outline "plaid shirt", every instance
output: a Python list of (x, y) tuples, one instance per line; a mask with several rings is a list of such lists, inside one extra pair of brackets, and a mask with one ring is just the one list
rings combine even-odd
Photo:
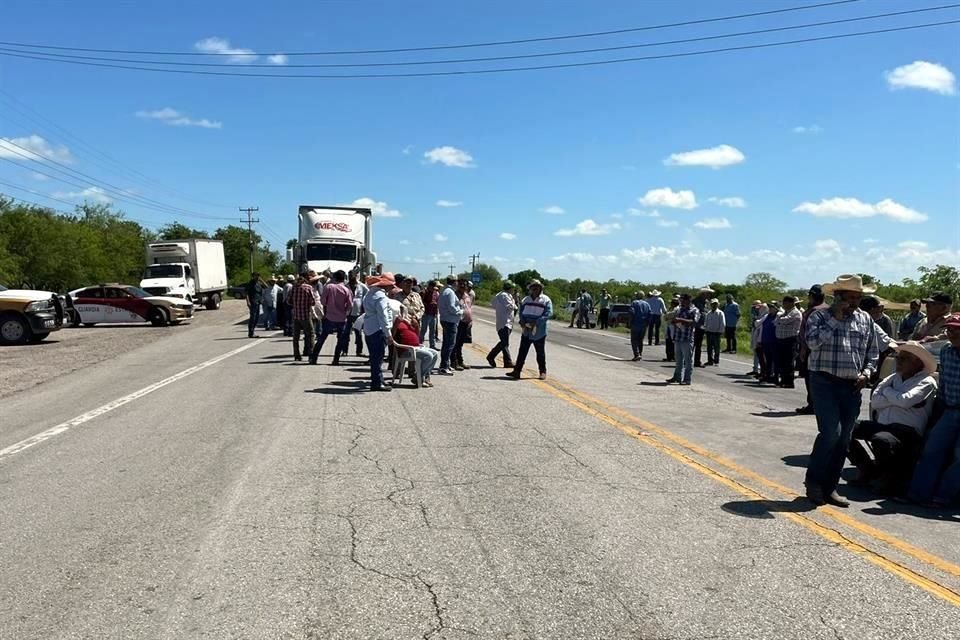
[(810, 351), (808, 366), (809, 370), (826, 373), (844, 379), (855, 379), (861, 374), (869, 377), (876, 370), (879, 357), (877, 334), (873, 320), (866, 312), (858, 309), (849, 317), (841, 321), (836, 319), (828, 308), (814, 311), (808, 319), (805, 339)]
[(781, 313), (776, 320), (776, 339), (783, 339), (796, 338), (800, 332), (800, 328), (803, 318), (800, 311), (794, 307), (788, 312)]
[(681, 319), (692, 320), (693, 324), (680, 324), (674, 325), (674, 331), (673, 338), (674, 342), (684, 342), (693, 343), (694, 339), (694, 330), (700, 318), (700, 312), (696, 307), (691, 305), (688, 309), (679, 308), (674, 317)]
[(941, 349), (939, 357), (940, 361), (939, 387), (940, 391), (940, 401), (953, 410), (960, 408), (960, 350), (948, 343)]
[(294, 320), (304, 321), (310, 319), (312, 311), (319, 300), (317, 292), (314, 286), (308, 283), (302, 283), (295, 286), (291, 294), (291, 302)]

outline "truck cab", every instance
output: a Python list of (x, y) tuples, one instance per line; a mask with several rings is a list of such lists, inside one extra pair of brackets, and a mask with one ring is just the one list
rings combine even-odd
[(292, 254), (299, 270), (312, 270), (318, 273), (342, 271), (349, 273), (370, 273), (376, 261), (376, 254), (371, 250), (372, 234), (372, 213), (369, 208), (316, 205), (304, 205), (299, 208), (299, 228), (298, 241)]
[(19, 345), (43, 341), (53, 331), (63, 328), (65, 317), (65, 308), (59, 296), (53, 292), (30, 290), (17, 290), (7, 289), (0, 284), (0, 345)]
[(188, 263), (169, 263), (167, 264), (152, 264), (147, 266), (140, 287), (152, 295), (178, 297), (186, 300), (193, 301), (196, 295), (196, 286), (191, 267)]

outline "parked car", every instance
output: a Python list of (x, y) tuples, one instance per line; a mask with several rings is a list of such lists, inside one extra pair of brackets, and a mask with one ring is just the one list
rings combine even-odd
[(608, 322), (610, 326), (627, 325), (630, 320), (630, 305), (628, 304), (617, 303), (612, 305), (611, 305), (608, 316)]
[(194, 303), (176, 297), (152, 296), (147, 292), (137, 287), (123, 284), (102, 284), (72, 291), (71, 296), (81, 324), (87, 327), (100, 323), (136, 323), (149, 322), (155, 326), (161, 326), (178, 323), (193, 316)]
[(246, 286), (230, 286), (227, 291), (228, 295), (235, 299), (244, 300), (246, 297)]
[(63, 326), (65, 317), (65, 308), (59, 296), (53, 292), (22, 289), (8, 289), (0, 284), (0, 345), (20, 345), (44, 340), (52, 332), (58, 330)]

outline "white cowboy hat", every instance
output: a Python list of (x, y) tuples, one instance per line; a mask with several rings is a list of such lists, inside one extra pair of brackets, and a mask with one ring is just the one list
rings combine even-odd
[(661, 295), (661, 291), (660, 291), (656, 289), (650, 291), (650, 296), (656, 297)]
[(822, 285), (822, 293), (830, 295), (838, 291), (849, 291), (865, 293), (873, 293), (877, 287), (863, 284), (862, 279), (859, 275), (847, 274), (842, 274), (837, 277), (835, 282), (831, 283), (826, 283)]
[(707, 285), (699, 290), (699, 293), (709, 293), (711, 294), (716, 292), (709, 287)]
[(925, 373), (932, 375), (937, 371), (937, 363), (932, 353), (922, 346), (919, 342), (913, 341), (908, 342), (894, 346), (893, 348), (900, 352), (910, 353), (920, 359), (923, 364)]

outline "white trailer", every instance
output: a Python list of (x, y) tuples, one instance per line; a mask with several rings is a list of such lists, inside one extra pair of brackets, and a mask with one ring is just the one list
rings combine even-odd
[(372, 249), (372, 213), (369, 208), (303, 205), (299, 207), (299, 225), (298, 242), (294, 250), (294, 258), (299, 270), (311, 269), (319, 273), (340, 271), (370, 274), (376, 265), (376, 256)]
[(212, 310), (220, 308), (222, 298), (227, 288), (227, 277), (223, 241), (197, 238), (149, 243), (146, 248), (146, 268), (144, 277), (140, 284), (141, 288), (154, 295), (179, 297)]

